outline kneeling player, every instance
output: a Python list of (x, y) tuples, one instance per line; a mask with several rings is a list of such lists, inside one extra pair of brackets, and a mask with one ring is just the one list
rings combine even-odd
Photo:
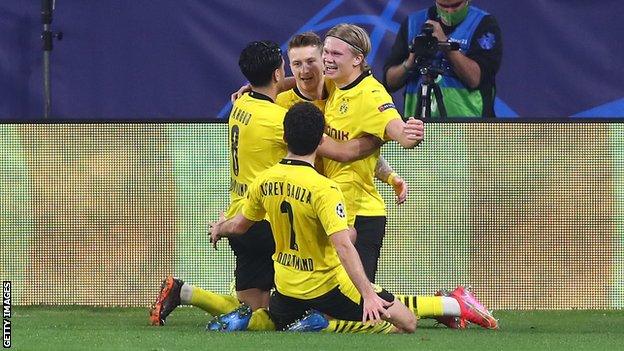
[[(268, 314), (263, 308), (252, 313), (246, 306), (216, 320), (208, 326), (212, 329), (237, 330), (283, 330), (302, 316), (304, 312), (313, 309), (344, 323), (351, 323), (351, 330), (365, 328), (365, 324), (353, 324), (367, 321), (377, 325), (382, 319), (390, 323), (380, 323), (380, 332), (413, 332), (416, 327), (416, 316), (400, 301), (386, 291), (371, 284), (364, 272), (361, 261), (349, 237), (343, 194), (335, 183), (317, 173), (313, 167), (317, 147), (321, 141), (324, 127), (324, 119), (322, 113), (310, 103), (301, 103), (291, 107), (284, 120), (284, 135), (288, 148), (288, 155), (279, 164), (260, 174), (250, 187), (241, 213), (226, 221), (222, 215), (219, 221), (211, 224), (211, 238), (214, 245), (222, 237), (241, 235), (256, 222), (268, 215), (273, 231), (276, 247), (274, 258), (276, 291), (270, 299)], [(454, 300), (456, 309), (451, 314), (468, 317), (464, 310), (474, 312), (475, 307), (468, 303), (461, 304), (459, 300), (452, 297), (430, 297), (439, 301), (444, 298)], [(333, 325), (320, 325), (323, 329), (331, 330)], [(342, 323), (334, 321), (333, 329), (337, 330), (336, 323)], [(429, 299), (428, 304), (438, 303)], [(445, 307), (442, 303), (441, 308), (443, 315)]]

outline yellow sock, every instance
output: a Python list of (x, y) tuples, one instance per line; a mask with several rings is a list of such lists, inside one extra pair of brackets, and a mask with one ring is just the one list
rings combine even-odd
[(191, 302), (190, 300), (191, 305), (198, 307), (214, 316), (216, 316), (230, 312), (240, 305), (240, 303), (237, 298), (229, 295), (221, 295), (193, 286), (192, 289)]
[(399, 295), (395, 295), (395, 297), (406, 305), (414, 314), (416, 316), (420, 318), (432, 318), (436, 317), (443, 316), (443, 305), (441, 296), (417, 296)]
[(390, 322), (384, 321), (375, 325), (365, 324), (359, 321), (330, 320), (329, 321), (329, 326), (322, 330), (323, 332), (334, 333), (355, 333), (378, 334), (386, 334), (397, 331), (396, 329)]
[(260, 308), (252, 313), (247, 330), (258, 331), (276, 331), (275, 325), (270, 318), (268, 313), (266, 309)]
[(418, 317), (418, 312), (416, 302), (416, 296), (406, 295), (395, 295), (395, 298), (403, 303), (414, 315)]

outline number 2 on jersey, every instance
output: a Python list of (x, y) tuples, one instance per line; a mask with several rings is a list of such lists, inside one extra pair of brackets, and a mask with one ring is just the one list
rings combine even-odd
[(281, 214), (282, 213), (286, 213), (288, 216), (289, 221), (290, 225), (290, 249), (298, 251), (298, 246), (296, 242), (296, 236), (294, 228), (294, 219), (292, 207), (290, 203), (286, 201), (282, 201), (280, 205)]

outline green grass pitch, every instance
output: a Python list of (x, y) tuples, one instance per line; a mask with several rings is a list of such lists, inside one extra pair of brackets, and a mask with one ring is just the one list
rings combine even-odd
[(497, 331), (485, 330), (473, 326), (467, 330), (458, 331), (434, 326), (433, 320), (421, 320), (415, 335), (383, 335), (257, 332), (219, 333), (205, 332), (204, 327), (211, 316), (196, 308), (178, 308), (169, 318), (165, 327), (153, 327), (148, 325), (148, 309), (39, 306), (14, 306), (12, 319), (12, 348), (16, 350), (216, 350), (375, 350), (384, 351), (415, 350), (624, 350), (624, 312), (620, 310), (595, 311), (496, 311), (495, 316), (500, 319), (501, 329)]

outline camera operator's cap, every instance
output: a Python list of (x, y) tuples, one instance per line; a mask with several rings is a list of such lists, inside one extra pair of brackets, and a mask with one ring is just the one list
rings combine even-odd
[(356, 45), (343, 38), (333, 35), (326, 35), (329, 37), (333, 37), (338, 39), (346, 43), (355, 49), (359, 52), (363, 54), (364, 54), (364, 50), (359, 47)]

